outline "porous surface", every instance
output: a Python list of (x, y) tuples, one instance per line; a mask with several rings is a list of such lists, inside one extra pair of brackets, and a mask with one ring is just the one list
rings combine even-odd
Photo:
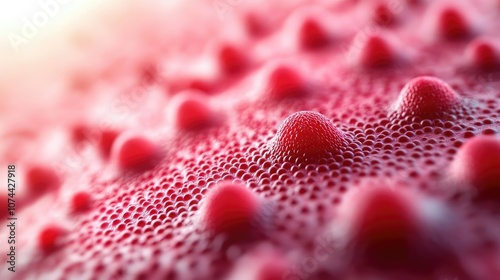
[[(388, 1), (375, 5), (370, 1), (218, 1), (188, 1), (179, 8), (179, 35), (171, 36), (160, 52), (127, 48), (123, 57), (136, 61), (128, 72), (100, 63), (80, 75), (110, 72), (89, 82), (91, 86), (74, 88), (63, 98), (66, 109), (53, 110), (54, 117), (36, 121), (36, 125), (20, 127), (10, 122), (1, 161), (18, 164), (19, 183), (17, 216), (19, 221), (17, 273), (7, 272), (5, 246), (1, 247), (1, 279), (244, 279), (240, 274), (255, 280), (300, 279), (453, 279), (494, 280), (500, 275), (500, 233), (498, 200), (478, 200), (476, 183), (498, 163), (479, 148), (467, 148), (467, 143), (484, 134), (496, 139), (500, 123), (500, 75), (487, 59), (494, 59), (489, 48), (476, 46), (471, 60), (469, 45), (477, 37), (499, 40), (500, 5), (499, 1), (421, 1)], [(269, 66), (283, 63), (302, 76), (303, 94), (277, 100), (266, 94)], [(120, 136), (130, 131), (154, 147), (159, 159), (146, 170), (130, 170), (133, 153), (119, 153)], [(185, 109), (170, 105), (175, 98), (187, 90), (196, 90), (202, 101), (188, 100), (197, 124), (202, 123), (198, 116), (210, 115), (215, 121), (192, 129), (190, 118), (177, 115)], [(213, 217), (203, 205), (226, 195), (208, 195), (216, 188), (229, 182), (238, 186), (234, 200), (222, 203), (236, 211), (226, 214), (218, 207)], [(306, 21), (302, 27), (284, 24), (289, 16), (313, 7), (322, 11), (316, 23)], [(233, 216), (238, 229), (256, 225), (260, 230), (260, 237), (241, 240), (230, 235)], [(458, 179), (456, 168), (476, 168), (466, 161), (474, 161), (476, 152), (492, 163), (465, 174), (467, 180)], [(33, 163), (57, 173), (57, 180), (50, 171), (36, 176), (27, 171)], [(57, 182), (57, 187), (45, 188), (36, 198), (30, 193), (40, 189), (38, 182)], [(371, 37), (384, 38), (390, 48), (379, 51), (381, 41), (364, 44)], [(404, 87), (416, 79), (424, 82), (425, 89)], [(413, 265), (423, 259), (434, 260), (421, 271)], [(176, 20), (175, 16), (151, 29), (156, 31)], [(367, 195), (351, 200), (351, 193), (365, 191)], [(395, 189), (376, 194), (369, 187)], [(423, 231), (422, 238), (409, 238), (413, 231)], [(122, 40), (142, 40), (143, 36), (130, 36)], [(6, 228), (1, 229), (1, 240), (6, 240)], [(141, 143), (134, 151), (148, 151)], [(306, 111), (306, 119), (295, 118)], [(113, 126), (101, 124), (110, 119)], [(412, 250), (419, 247), (416, 258)], [(186, 18), (197, 18), (196, 24)]]

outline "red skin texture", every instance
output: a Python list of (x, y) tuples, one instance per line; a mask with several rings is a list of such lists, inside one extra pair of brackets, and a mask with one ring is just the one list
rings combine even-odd
[[(112, 279), (227, 280), (233, 271), (241, 272), (234, 280), (306, 279), (313, 280), (425, 280), (496, 280), (500, 274), (498, 226), (498, 206), (496, 192), (497, 144), (474, 142), (485, 134), (497, 134), (500, 129), (499, 74), (489, 67), (500, 24), (497, 7), (483, 1), (478, 5), (460, 6), (447, 2), (457, 13), (432, 13), (443, 4), (432, 1), (297, 1), (224, 1), (174, 1), (185, 9), (168, 8), (169, 16), (165, 16), (157, 4), (145, 17), (135, 8), (132, 16), (111, 17), (122, 28), (98, 35), (109, 40), (88, 44), (93, 51), (83, 60), (86, 67), (68, 75), (68, 90), (61, 85), (66, 76), (61, 74), (46, 90), (64, 88), (59, 100), (49, 110), (23, 111), (5, 118), (13, 121), (25, 114), (25, 123), (10, 122), (0, 136), (16, 135), (0, 148), (19, 169), (19, 199), (39, 192), (24, 174), (38, 157), (46, 160), (42, 166), (52, 171), (52, 163), (70, 163), (64, 174), (56, 173), (60, 187), (28, 201), (15, 211), (20, 223), (16, 244), (20, 261), (15, 274), (8, 274), (5, 248), (0, 248), (3, 258), (0, 279)], [(75, 124), (80, 124), (94, 136), (74, 147)], [(394, 15), (388, 25), (380, 19), (380, 2)], [(144, 89), (140, 99), (122, 91), (138, 86)], [(103, 131), (91, 124), (109, 124), (117, 131)], [(251, 252), (263, 245), (271, 251), (253, 256)], [(48, 221), (58, 230), (42, 233)], [(223, 14), (214, 12), (214, 3), (226, 8)], [(77, 90), (70, 87), (72, 81), (85, 81)], [(321, 29), (306, 22), (304, 14), (320, 25)], [(5, 226), (0, 232), (3, 241), (9, 233)], [(473, 197), (494, 203), (474, 203)], [(74, 196), (80, 190), (89, 194), (82, 197)], [(130, 49), (119, 45), (124, 41), (131, 43)], [(86, 133), (76, 130), (79, 139)], [(349, 196), (359, 188), (359, 196)], [(340, 215), (345, 207), (350, 215)]]

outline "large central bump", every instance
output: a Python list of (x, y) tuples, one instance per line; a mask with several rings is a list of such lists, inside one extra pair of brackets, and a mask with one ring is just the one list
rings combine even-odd
[(295, 161), (299, 159), (316, 160), (324, 158), (328, 158), (338, 153), (345, 145), (345, 138), (342, 132), (326, 117), (320, 113), (309, 111), (302, 111), (293, 114), (286, 118), (279, 128), (275, 137), (271, 140), (270, 147), (272, 158), (277, 161)]

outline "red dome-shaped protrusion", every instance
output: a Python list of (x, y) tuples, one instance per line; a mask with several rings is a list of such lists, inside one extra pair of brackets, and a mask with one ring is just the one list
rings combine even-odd
[(89, 192), (83, 191), (74, 194), (71, 198), (71, 212), (82, 212), (86, 211), (90, 209), (93, 201), (92, 196)]
[(411, 80), (405, 85), (401, 91), (398, 99), (394, 106), (393, 111), (398, 117), (402, 117), (411, 116), (429, 119), (438, 118), (446, 114), (451, 112), (459, 106), (460, 102), (459, 96), (456, 93), (446, 82), (434, 77), (425, 76), (421, 76)]
[(170, 111), (171, 117), (175, 126), (178, 130), (185, 131), (195, 130), (208, 127), (216, 121), (215, 113), (209, 105), (206, 95), (198, 91), (192, 90), (184, 91), (176, 95), (171, 102)]
[(353, 253), (353, 262), (355, 266), (364, 268), (368, 267), (385, 270), (409, 270), (421, 272), (430, 272), (436, 263), (442, 261), (448, 250), (443, 242), (438, 241), (442, 236), (432, 234), (438, 234), (440, 229), (446, 227), (444, 222), (445, 217), (443, 209), (426, 201), (421, 197), (414, 196), (399, 189), (401, 185), (390, 188), (379, 183), (374, 183), (370, 185), (364, 185), (345, 198), (340, 210), (340, 221), (345, 230), (343, 238), (347, 239), (347, 249)]
[(467, 37), (471, 35), (472, 30), (470, 24), (468, 20), (461, 11), (454, 7), (444, 7), (437, 15), (437, 26), (438, 34), (443, 38), (449, 40), (453, 40), (462, 39)]
[(452, 178), (460, 183), (464, 182), (474, 188), (477, 193), (479, 198), (487, 200), (500, 200), (500, 140), (493, 136), (478, 136), (468, 141), (460, 148), (452, 165), (450, 171)]
[(270, 66), (266, 70), (263, 92), (263, 95), (270, 100), (280, 101), (287, 98), (292, 98), (304, 96), (307, 94), (307, 86), (301, 74), (294, 68), (288, 65), (280, 64)]
[(363, 246), (365, 250), (365, 257), (371, 261), (392, 262), (404, 261), (411, 253), (414, 236), (419, 234), (419, 222), (414, 209), (412, 203), (388, 188), (382, 188), (372, 191), (364, 197), (365, 201), (359, 201), (360, 205), (358, 212), (353, 225), (353, 238), (358, 246)]
[(298, 43), (301, 48), (308, 49), (312, 49), (320, 47), (327, 45), (330, 40), (330, 37), (327, 31), (316, 19), (309, 17), (305, 17), (302, 21), (299, 26), (298, 35)]
[(29, 196), (37, 196), (47, 192), (55, 190), (59, 188), (61, 182), (59, 177), (53, 169), (51, 168), (39, 165), (34, 165), (27, 168), (26, 179), (26, 186), (29, 192)]
[(236, 46), (229, 44), (223, 44), (217, 51), (217, 56), (218, 62), (220, 69), (223, 73), (230, 74), (238, 73), (242, 71), (246, 67), (248, 62), (247, 57), (243, 52), (243, 51)]
[(492, 70), (496, 68), (500, 65), (500, 53), (497, 47), (486, 39), (479, 38), (474, 40), (467, 45), (466, 54), (467, 59), (470, 65), (480, 70), (487, 71)]
[(158, 154), (158, 149), (157, 145), (147, 138), (141, 135), (125, 134), (121, 134), (116, 140), (112, 148), (112, 156), (118, 167), (125, 171), (140, 171), (151, 168), (156, 163)]
[(266, 32), (266, 27), (264, 21), (263, 23), (263, 18), (261, 18), (258, 14), (254, 13), (248, 13), (244, 16), (243, 20), (244, 20), (243, 24), (244, 24), (247, 31), (250, 35), (255, 36), (261, 35)]
[(394, 20), (395, 15), (394, 14), (388, 6), (384, 3), (378, 3), (375, 7), (373, 11), (373, 21), (379, 25), (384, 26), (388, 26), (394, 23), (395, 18)]
[(113, 144), (117, 137), (118, 137), (119, 133), (118, 131), (110, 129), (106, 129), (101, 131), (98, 139), (97, 146), (98, 144), (98, 149), (102, 157), (106, 159), (110, 156)]
[(50, 225), (45, 227), (39, 232), (37, 240), (38, 242), (38, 247), (41, 252), (45, 253), (49, 253), (54, 251), (58, 249), (62, 244), (63, 239), (66, 233), (66, 230), (59, 226), (55, 225)]
[(204, 199), (202, 208), (200, 220), (206, 229), (216, 234), (223, 234), (232, 240), (248, 239), (258, 233), (259, 229), (259, 216), (262, 210), (261, 203), (259, 199), (252, 191), (241, 184), (228, 182), (221, 182), (209, 189)]
[(343, 134), (330, 120), (320, 113), (309, 111), (302, 111), (293, 114), (286, 118), (279, 128), (277, 133), (270, 143), (270, 151), (273, 160), (280, 161), (303, 159), (310, 160), (318, 160), (323, 158), (329, 158), (333, 155), (337, 154), (346, 144), (345, 138)]
[(358, 60), (359, 65), (365, 68), (378, 68), (389, 67), (395, 62), (396, 58), (396, 53), (387, 41), (382, 37), (376, 35), (372, 35), (367, 38), (359, 51), (359, 55)]
[(79, 146), (84, 143), (84, 142), (89, 140), (88, 138), (88, 134), (89, 128), (84, 124), (75, 124), (71, 130), (71, 139), (73, 143), (77, 146)]

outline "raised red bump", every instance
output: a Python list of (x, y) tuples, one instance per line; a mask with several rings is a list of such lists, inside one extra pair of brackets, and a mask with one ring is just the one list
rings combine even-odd
[(112, 153), (113, 158), (119, 168), (124, 171), (140, 171), (151, 168), (156, 162), (159, 151), (157, 145), (147, 138), (140, 135), (126, 134), (126, 133), (119, 136), (113, 144)]
[(340, 152), (342, 148), (346, 145), (346, 140), (344, 135), (333, 123), (333, 122), (320, 113), (309, 111), (302, 111), (293, 114), (286, 118), (281, 125), (278, 130), (275, 137), (270, 141), (270, 150), (273, 160), (280, 161), (304, 159), (309, 160), (316, 160), (328, 158)]
[(394, 106), (393, 112), (400, 117), (411, 116), (430, 119), (439, 117), (451, 112), (460, 105), (460, 100), (458, 94), (444, 81), (435, 77), (426, 76), (422, 76), (413, 79), (406, 83), (406, 84), (401, 91), (397, 101)]

